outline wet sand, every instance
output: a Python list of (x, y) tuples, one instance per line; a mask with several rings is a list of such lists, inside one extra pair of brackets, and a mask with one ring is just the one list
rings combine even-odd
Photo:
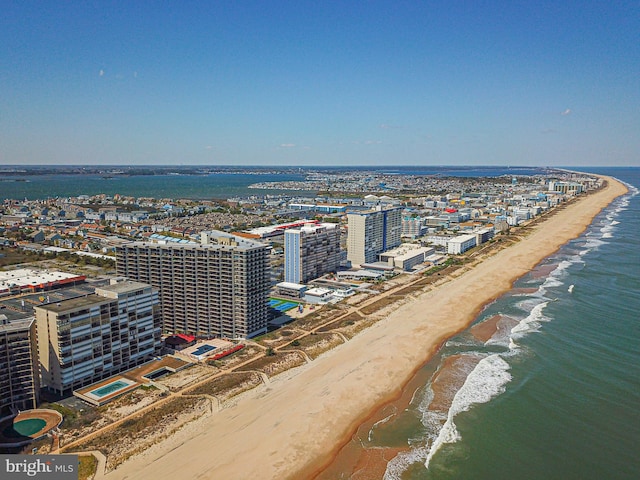
[(383, 405), (401, 396), (405, 385), (439, 348), (443, 341), (468, 327), (483, 306), (511, 288), (512, 283), (569, 240), (580, 235), (602, 209), (618, 196), (626, 192), (626, 187), (611, 179), (607, 188), (587, 196), (547, 219), (523, 240), (489, 258), (467, 272), (401, 306), (386, 318), (316, 360), (277, 379), (267, 388), (257, 389), (233, 407), (228, 408), (167, 439), (151, 450), (130, 460), (105, 477), (136, 479), (167, 478), (185, 479), (310, 478), (328, 466), (336, 454), (352, 437), (360, 425)]
[(547, 277), (552, 272), (557, 269), (558, 265), (556, 264), (550, 264), (548, 265), (542, 265), (538, 266), (531, 271), (531, 276), (535, 279)]
[(441, 412), (445, 414), (449, 411), (456, 392), (461, 389), (469, 374), (480, 361), (482, 357), (478, 355), (467, 354), (451, 355), (444, 359), (441, 366), (433, 380), (431, 386), (433, 393), (433, 398), (429, 406), (429, 410)]
[[(483, 321), (472, 326), (468, 331), (479, 341), (485, 343), (492, 339), (508, 335), (510, 331), (518, 322), (517, 320), (503, 315), (495, 315)], [(530, 293), (534, 293), (538, 290), (534, 288)]]
[(498, 329), (498, 322), (502, 319), (502, 315), (495, 315), (482, 322), (474, 325), (469, 329), (470, 333), (479, 341), (485, 343), (492, 338)]

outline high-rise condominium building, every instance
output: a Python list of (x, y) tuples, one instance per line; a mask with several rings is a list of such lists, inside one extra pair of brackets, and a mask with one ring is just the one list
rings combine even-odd
[(376, 262), (380, 253), (400, 245), (402, 228), (401, 215), (401, 208), (392, 208), (385, 210), (373, 210), (348, 214), (347, 258), (353, 265), (361, 265), (367, 263)]
[(284, 281), (300, 284), (319, 277), (328, 272), (336, 271), (340, 263), (340, 229), (337, 224), (326, 223), (317, 225), (310, 225), (286, 230), (284, 236), (285, 268)]
[(36, 408), (39, 390), (38, 379), (38, 364), (36, 342), (36, 326), (34, 317), (10, 319), (4, 314), (0, 314), (0, 418), (21, 410)]
[(247, 338), (266, 332), (269, 317), (268, 298), (270, 288), (268, 247), (264, 244), (221, 232), (207, 232), (201, 234), (203, 244), (155, 244), (143, 242), (133, 242), (117, 248), (117, 274), (150, 284), (159, 289), (164, 331), (168, 333), (184, 333), (204, 337)]
[(38, 336), (38, 349), (43, 387), (62, 394), (126, 370), (150, 360), (159, 353), (161, 345), (161, 319), (159, 313), (158, 291), (147, 284), (129, 281), (121, 281), (96, 289), (94, 294), (35, 307)]

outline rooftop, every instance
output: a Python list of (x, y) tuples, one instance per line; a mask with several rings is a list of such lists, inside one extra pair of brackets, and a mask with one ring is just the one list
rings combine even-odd
[(146, 288), (150, 288), (150, 285), (145, 283), (128, 280), (124, 280), (122, 281), (118, 281), (102, 287), (96, 289), (96, 293), (100, 294), (100, 290), (105, 291), (119, 293), (125, 293)]
[(54, 312), (59, 314), (65, 312), (98, 305), (112, 301), (109, 299), (94, 293), (86, 296), (64, 300), (59, 302), (44, 304), (34, 308)]
[(33, 316), (25, 318), (12, 319), (1, 310), (0, 311), (0, 333), (9, 333), (13, 331), (20, 331), (24, 330), (29, 329), (34, 320)]
[(39, 270), (27, 269), (19, 269), (15, 270), (0, 271), (0, 291), (7, 289), (12, 286), (17, 287), (36, 286), (50, 284), (56, 284), (76, 280), (84, 280), (85, 277), (75, 274), (58, 271)]

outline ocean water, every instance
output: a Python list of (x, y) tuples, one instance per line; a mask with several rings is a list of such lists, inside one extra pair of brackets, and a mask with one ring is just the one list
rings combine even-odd
[[(335, 468), (326, 474), (357, 480), (370, 479), (539, 479), (588, 480), (640, 478), (640, 194), (640, 169), (598, 170), (628, 183), (631, 191), (604, 210), (582, 236), (570, 242), (515, 284), (513, 290), (486, 307), (469, 330), (449, 340), (438, 353), (416, 376), (405, 404), (387, 405), (370, 423), (355, 434), (352, 443), (373, 457), (391, 459), (382, 471), (363, 466), (343, 466), (339, 476)], [(482, 327), (493, 324), (488, 333), (481, 334)]]

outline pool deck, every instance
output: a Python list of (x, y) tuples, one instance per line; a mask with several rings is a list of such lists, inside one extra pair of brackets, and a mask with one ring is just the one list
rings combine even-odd
[[(232, 342), (220, 339), (211, 339), (209, 340), (201, 341), (192, 346), (180, 351), (180, 354), (193, 359), (200, 361), (204, 360), (208, 357), (214, 355), (218, 353), (234, 346), (235, 344)], [(203, 354), (199, 355), (194, 354), (198, 349), (205, 345), (209, 345), (215, 347), (215, 349), (208, 351)]]
[[(101, 406), (118, 397), (134, 390), (144, 384), (150, 384), (151, 380), (144, 376), (159, 369), (165, 368), (171, 372), (175, 372), (190, 365), (190, 362), (171, 356), (166, 356), (159, 359), (155, 359), (131, 370), (113, 376), (88, 386), (76, 390), (72, 393), (77, 397), (95, 406)], [(128, 387), (119, 389), (112, 393), (98, 398), (90, 392), (120, 380), (130, 384)]]
[[(73, 391), (73, 395), (95, 406), (101, 406), (118, 397), (124, 394), (132, 391), (139, 387), (141, 383), (127, 378), (122, 375), (116, 375), (99, 382)], [(107, 395), (100, 397), (95, 396), (90, 392), (118, 381), (125, 382), (129, 384), (127, 387), (119, 389)]]
[(122, 374), (126, 378), (142, 383), (149, 383), (149, 379), (144, 376), (159, 369), (165, 368), (171, 372), (176, 372), (190, 365), (190, 362), (171, 356), (166, 356), (158, 360), (153, 360)]
[[(4, 419), (0, 424), (0, 445), (4, 447), (15, 447), (25, 445), (36, 439), (41, 437), (58, 427), (62, 422), (63, 418), (61, 414), (55, 410), (45, 409), (35, 409), (20, 412), (18, 415), (10, 419)], [(29, 436), (20, 437), (20, 439), (12, 438), (5, 438), (2, 432), (9, 426), (18, 422), (31, 419), (40, 419), (46, 422), (44, 426), (37, 432)]]

